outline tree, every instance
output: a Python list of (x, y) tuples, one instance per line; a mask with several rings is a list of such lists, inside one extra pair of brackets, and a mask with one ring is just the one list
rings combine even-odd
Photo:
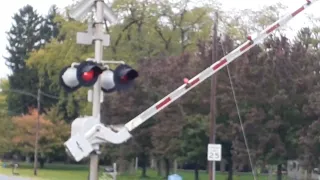
[[(41, 36), (44, 42), (43, 47), (54, 39), (58, 37), (59, 33), (59, 29), (60, 27), (58, 23), (56, 20), (58, 15), (57, 12), (57, 8), (54, 4), (49, 10), (48, 14), (43, 18), (43, 20), (41, 28)], [(46, 71), (38, 70), (37, 71), (39, 82), (39, 88), (40, 86), (42, 92), (46, 92), (47, 94), (51, 94), (56, 95), (57, 89), (56, 87), (52, 86), (53, 84), (53, 80), (49, 78), (49, 73)], [(50, 99), (49, 101), (46, 99), (41, 100), (45, 103), (42, 104), (43, 109), (48, 108), (50, 108), (55, 105), (58, 101), (55, 99), (56, 100)]]
[(199, 180), (199, 172), (200, 166), (205, 166), (206, 164), (207, 145), (209, 142), (208, 136), (209, 138), (208, 129), (209, 123), (208, 116), (199, 115), (196, 115), (192, 116), (188, 116), (187, 119), (188, 123), (183, 127), (181, 134), (181, 151), (182, 159), (189, 163), (194, 163), (195, 167), (194, 170), (195, 180)]
[(0, 95), (0, 140), (0, 153), (3, 154), (11, 150), (12, 150), (12, 146), (11, 141), (12, 132), (13, 128), (12, 123), (9, 116), (8, 117), (7, 105), (6, 101), (7, 91), (9, 87), (9, 84), (7, 79), (0, 79), (0, 90), (1, 88)]
[[(113, 5), (115, 11), (124, 22), (120, 24), (112, 27), (107, 27), (107, 31), (111, 36), (111, 48), (107, 51), (106, 56), (116, 59), (126, 59), (126, 61), (137, 61), (143, 58), (149, 58), (158, 56), (163, 57), (167, 55), (180, 54), (186, 50), (191, 51), (196, 51), (196, 42), (200, 39), (202, 40), (209, 37), (210, 29), (212, 22), (210, 18), (210, 10), (214, 7), (210, 6), (204, 7), (187, 8), (191, 2), (185, 1), (179, 4), (168, 1), (159, 2), (157, 1), (130, 1), (116, 0)], [(176, 12), (177, 8), (180, 12)]]
[(7, 91), (9, 88), (9, 83), (7, 79), (0, 79), (0, 108), (3, 112), (1, 113), (7, 113), (6, 110), (7, 112), (7, 108), (6, 97), (8, 92)]
[[(257, 46), (239, 60), (230, 66), (232, 74), (237, 74), (233, 77), (240, 109), (240, 113), (244, 122), (244, 128), (247, 134), (250, 149), (255, 163), (267, 164), (276, 164), (278, 167), (278, 179), (280, 179), (282, 166), (289, 158), (296, 158), (297, 154), (290, 149), (297, 149), (297, 132), (308, 122), (310, 122), (310, 117), (306, 118), (303, 113), (304, 106), (307, 102), (307, 98), (306, 94), (310, 94), (310, 90), (315, 87), (313, 85), (317, 76), (313, 75), (316, 68), (313, 56), (301, 45), (306, 44), (301, 41), (292, 44), (283, 36), (272, 36), (266, 40), (263, 47)], [(243, 140), (240, 140), (242, 137), (240, 126), (238, 130), (239, 134), (232, 137), (234, 157), (239, 162), (246, 162), (242, 165), (247, 165), (247, 154)], [(224, 106), (220, 111), (226, 108), (230, 111), (231, 107), (229, 106), (233, 100), (232, 95), (226, 95), (227, 87), (222, 98)], [(230, 119), (238, 119), (236, 111), (228, 115)]]
[[(27, 5), (20, 9), (18, 13), (14, 14), (13, 19), (14, 23), (8, 33), (7, 31), (9, 44), (6, 48), (9, 54), (9, 57), (6, 57), (6, 64), (11, 70), (13, 74), (9, 78), (10, 89), (17, 89), (26, 91), (35, 94), (37, 88), (38, 80), (36, 71), (27, 67), (25, 60), (29, 57), (29, 53), (36, 49), (39, 49), (41, 46), (41, 38), (40, 29), (42, 21), (41, 17), (38, 14), (31, 5)], [(15, 107), (26, 106), (18, 112), (22, 113), (27, 112), (27, 106), (36, 105), (36, 102), (34, 98), (19, 94), (9, 93), (7, 99), (8, 105), (8, 109), (12, 111)]]
[(56, 38), (59, 34), (59, 26), (57, 22), (55, 21), (57, 14), (57, 6), (53, 5), (50, 9), (48, 15), (44, 18), (44, 22), (42, 28), (41, 27), (41, 32), (42, 36), (46, 43), (51, 41), (51, 39)]
[[(26, 66), (26, 62), (32, 51), (37, 50), (42, 47), (47, 43), (51, 41), (51, 39), (57, 37), (59, 30), (58, 24), (54, 21), (57, 14), (57, 6), (52, 6), (48, 15), (44, 18), (39, 15), (29, 4), (19, 10), (19, 12), (14, 15), (13, 19), (15, 22), (8, 33), (9, 46), (6, 48), (10, 55), (7, 59), (7, 64), (13, 73), (9, 78), (10, 86), (11, 89), (17, 89), (29, 92), (29, 93), (36, 94), (37, 88), (41, 88), (43, 91), (51, 94), (55, 89), (51, 88), (51, 83), (47, 73), (39, 74), (37, 69)], [(17, 113), (27, 113), (27, 106), (36, 106), (36, 100), (24, 95), (9, 93), (7, 100), (8, 102), (9, 109), (19, 106), (26, 106)], [(43, 107), (46, 108), (57, 102), (44, 100)]]
[(313, 122), (308, 126), (301, 130), (301, 135), (298, 141), (299, 141), (299, 145), (301, 146), (301, 154), (299, 158), (301, 166), (305, 168), (307, 168), (306, 169), (308, 173), (308, 178), (310, 178), (311, 174), (315, 167), (318, 167), (320, 162), (318, 158), (315, 157), (319, 157), (320, 143), (319, 138), (314, 138), (319, 136), (320, 132), (319, 131), (319, 120), (317, 120)]
[[(67, 128), (70, 128), (61, 120), (56, 119), (60, 116), (52, 116), (57, 115), (55, 111), (51, 111), (51, 113), (49, 113), (49, 117), (54, 118), (53, 120), (46, 119), (44, 115), (40, 115), (39, 120), (40, 124), (39, 135), (39, 146), (38, 146), (41, 159), (53, 152), (56, 149), (63, 146), (63, 142), (65, 138), (68, 131)], [(32, 153), (35, 147), (35, 135), (37, 130), (36, 126), (38, 118), (38, 113), (36, 109), (30, 109), (28, 114), (13, 117), (12, 119), (14, 130), (14, 134), (12, 140), (13, 143), (16, 148), (26, 155), (28, 155)], [(43, 160), (39, 161), (42, 168), (44, 164), (44, 161)]]
[(55, 127), (51, 127), (50, 131), (54, 136), (54, 137), (53, 141), (49, 142), (45, 142), (42, 138), (43, 143), (48, 143), (45, 147), (49, 150), (44, 152), (43, 151), (40, 162), (43, 166), (45, 158), (48, 160), (51, 158), (60, 157), (66, 157), (65, 148), (63, 145), (64, 142), (67, 141), (70, 136), (70, 129), (71, 129), (70, 125), (65, 122), (64, 120), (61, 112), (59, 112), (59, 108), (56, 106), (51, 107), (51, 108), (46, 110), (46, 114), (44, 114), (44, 118), (49, 120), (54, 126)]
[[(111, 124), (115, 125), (120, 124), (124, 124), (130, 120), (136, 115), (140, 112), (147, 108), (148, 104), (148, 100), (144, 98), (143, 99), (145, 90), (137, 85), (128, 92), (111, 94), (106, 97), (108, 100), (103, 102), (102, 106), (101, 117), (101, 121), (105, 124)], [(142, 167), (142, 172), (141, 176), (146, 178), (147, 174), (147, 165), (150, 153), (152, 148), (151, 137), (151, 131), (150, 127), (154, 124), (153, 120), (148, 122), (143, 124), (143, 125), (133, 132), (133, 138), (129, 142), (124, 144), (116, 148), (121, 150), (116, 152), (112, 155), (120, 158), (118, 159), (120, 171), (124, 171), (128, 170), (127, 165), (127, 161), (131, 161), (133, 157), (139, 157), (139, 161)], [(127, 150), (130, 149), (130, 151)]]

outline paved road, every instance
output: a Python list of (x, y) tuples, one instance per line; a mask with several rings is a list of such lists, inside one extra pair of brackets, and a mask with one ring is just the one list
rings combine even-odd
[(20, 176), (11, 176), (11, 177), (4, 175), (0, 175), (0, 180), (31, 180), (31, 179), (19, 177)]

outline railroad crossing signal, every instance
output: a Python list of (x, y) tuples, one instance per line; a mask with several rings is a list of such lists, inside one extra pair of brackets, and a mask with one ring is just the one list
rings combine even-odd
[(101, 80), (101, 90), (106, 93), (111, 93), (115, 91), (123, 91), (128, 89), (132, 86), (134, 81), (138, 76), (138, 72), (134, 69), (128, 65), (124, 64), (119, 64), (115, 70), (113, 70), (105, 67), (101, 64), (91, 61), (85, 61), (78, 64), (65, 67), (60, 73), (60, 83), (63, 88), (68, 92), (73, 92), (82, 87), (90, 87), (94, 85), (97, 81), (100, 76)]

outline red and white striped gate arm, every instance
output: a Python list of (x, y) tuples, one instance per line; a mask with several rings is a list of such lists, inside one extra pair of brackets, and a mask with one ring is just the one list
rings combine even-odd
[(281, 18), (261, 32), (255, 39), (248, 37), (248, 40), (243, 44), (218, 61), (213, 64), (209, 67), (201, 72), (186, 83), (182, 85), (178, 88), (165, 97), (149, 108), (133, 119), (124, 125), (128, 131), (131, 131), (146, 121), (151, 117), (173, 102), (206, 79), (233, 61), (242, 54), (250, 49), (259, 42), (268, 36), (272, 32), (287, 23), (297, 15), (318, 0), (308, 0), (305, 4), (292, 13), (285, 16)]

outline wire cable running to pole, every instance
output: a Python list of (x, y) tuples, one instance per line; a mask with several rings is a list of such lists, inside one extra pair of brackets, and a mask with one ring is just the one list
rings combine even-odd
[[(249, 162), (251, 167), (254, 180), (257, 180), (255, 170), (251, 156), (250, 149), (248, 144), (246, 135), (245, 130), (244, 128), (242, 119), (239, 106), (238, 105), (238, 100), (237, 100), (235, 91), (229, 68), (229, 65), (226, 66), (229, 79), (230, 85), (232, 91), (233, 97), (235, 104), (241, 128), (245, 143), (246, 149), (248, 154)], [(224, 54), (225, 55), (226, 55), (226, 51), (225, 51), (223, 43), (221, 43), (222, 50)]]
[[(1, 109), (0, 111), (0, 115), (2, 113), (14, 113), (12, 114), (18, 113), (16, 111), (20, 110), (26, 107), (29, 107), (29, 105), (25, 105), (21, 106), (12, 110), (5, 110)], [(34, 101), (28, 101), (30, 102), (26, 103), (26, 104), (30, 104)]]
[(61, 100), (59, 99), (62, 99), (57, 96), (52, 95), (41, 91), (41, 93), (42, 95), (52, 99)]

